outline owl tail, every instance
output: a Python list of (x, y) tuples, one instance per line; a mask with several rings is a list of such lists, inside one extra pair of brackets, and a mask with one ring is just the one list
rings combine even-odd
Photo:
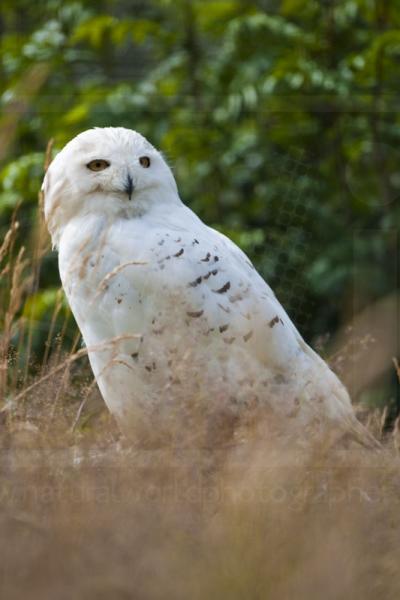
[(354, 415), (352, 415), (349, 420), (347, 430), (347, 434), (356, 442), (365, 448), (372, 450), (382, 450), (382, 445)]
[(346, 388), (325, 362), (301, 339), (302, 347), (309, 361), (309, 380), (311, 385), (308, 389), (308, 393), (311, 405), (316, 408), (315, 398), (323, 399), (322, 403), (318, 405), (318, 412), (322, 411), (328, 418), (332, 422), (339, 427), (341, 433), (341, 437), (347, 437), (358, 443), (366, 448), (377, 450), (382, 449), (382, 446), (361, 422), (356, 418), (349, 394)]

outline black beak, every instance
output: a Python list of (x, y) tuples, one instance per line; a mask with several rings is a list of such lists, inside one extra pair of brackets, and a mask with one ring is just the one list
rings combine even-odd
[(124, 188), (125, 191), (128, 195), (129, 200), (131, 200), (132, 194), (134, 189), (132, 177), (128, 174)]

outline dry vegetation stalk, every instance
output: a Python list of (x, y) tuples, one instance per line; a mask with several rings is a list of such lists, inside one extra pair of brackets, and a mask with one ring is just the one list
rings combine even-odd
[[(34, 230), (33, 253), (31, 263), (31, 269), (32, 277), (31, 284), (28, 295), (33, 296), (38, 292), (39, 286), (39, 281), (43, 257), (47, 254), (50, 246), (50, 241), (43, 213), (43, 203), (44, 199), (42, 191), (39, 191), (38, 198), (39, 209), (36, 214), (36, 223)], [(35, 323), (33, 318), (34, 304), (32, 302), (30, 313), (27, 320), (27, 332), (26, 351), (25, 370), (23, 380), (25, 385), (28, 379), (30, 360), (32, 348), (32, 339)], [(46, 172), (51, 162), (53, 144), (53, 140), (50, 140), (47, 145), (44, 162), (44, 171)]]
[[(10, 284), (7, 306), (2, 319), (2, 334), (0, 344), (0, 397), (4, 403), (7, 391), (9, 355), (10, 342), (12, 335), (14, 320), (21, 307), (24, 293), (29, 283), (29, 277), (24, 276), (28, 261), (24, 259), (25, 249), (22, 245), (15, 260), (9, 270)], [(17, 231), (16, 227), (13, 231)], [(12, 240), (12, 235), (9, 239)]]

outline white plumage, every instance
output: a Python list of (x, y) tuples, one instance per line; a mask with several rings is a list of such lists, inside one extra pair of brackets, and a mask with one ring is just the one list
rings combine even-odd
[(54, 245), (58, 247), (60, 276), (70, 305), (89, 351), (91, 365), (105, 402), (126, 432), (135, 431), (136, 424), (161, 413), (168, 415), (173, 396), (180, 393), (197, 395), (206, 407), (217, 403), (238, 414), (251, 404), (268, 404), (275, 413), (307, 424), (313, 420), (333, 421), (364, 438), (364, 431), (354, 416), (349, 396), (341, 383), (320, 357), (306, 344), (267, 284), (259, 275), (245, 254), (224, 235), (208, 227), (180, 200), (174, 178), (162, 155), (139, 133), (122, 128), (96, 128), (77, 135), (54, 159), (44, 179), (45, 215)]

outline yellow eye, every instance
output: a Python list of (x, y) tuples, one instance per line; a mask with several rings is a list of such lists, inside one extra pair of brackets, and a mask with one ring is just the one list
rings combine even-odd
[(142, 167), (147, 168), (149, 168), (151, 163), (151, 162), (150, 158), (146, 156), (143, 156), (139, 158), (139, 161)]
[(93, 171), (100, 171), (105, 169), (109, 167), (110, 165), (111, 164), (107, 161), (102, 159), (95, 159), (86, 164), (87, 168)]

